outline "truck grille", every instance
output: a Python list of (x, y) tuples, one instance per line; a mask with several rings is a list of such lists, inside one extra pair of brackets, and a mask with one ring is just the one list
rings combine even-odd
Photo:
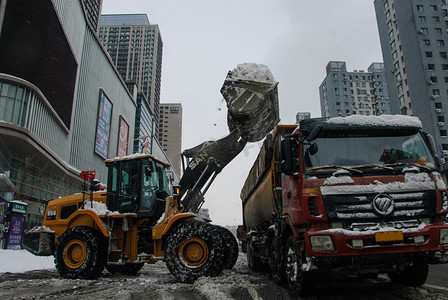
[(436, 191), (424, 191), (426, 192), (402, 193), (394, 193), (388, 194), (394, 203), (394, 208), (392, 212), (386, 216), (382, 216), (375, 212), (372, 203), (377, 194), (367, 195), (327, 195), (323, 197), (326, 210), (329, 220), (354, 221), (363, 221), (370, 220), (374, 221), (379, 220), (399, 220), (412, 219), (433, 216), (436, 212)]

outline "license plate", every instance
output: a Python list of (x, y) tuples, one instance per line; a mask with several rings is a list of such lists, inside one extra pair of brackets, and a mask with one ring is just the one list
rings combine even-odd
[(403, 241), (404, 237), (403, 238), (403, 233), (400, 231), (393, 231), (389, 232), (379, 232), (375, 233), (375, 238), (376, 242), (380, 242), (399, 241)]

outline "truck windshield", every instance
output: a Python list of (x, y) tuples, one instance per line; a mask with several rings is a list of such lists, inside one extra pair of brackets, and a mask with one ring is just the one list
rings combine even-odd
[(434, 160), (420, 133), (401, 136), (351, 136), (331, 137), (327, 135), (320, 137), (312, 142), (315, 146), (304, 145), (304, 161), (306, 172), (316, 172), (323, 171), (323, 166), (328, 171), (328, 166), (355, 167), (371, 166), (380, 168), (385, 165), (393, 166), (410, 165), (424, 166), (433, 169), (435, 168)]

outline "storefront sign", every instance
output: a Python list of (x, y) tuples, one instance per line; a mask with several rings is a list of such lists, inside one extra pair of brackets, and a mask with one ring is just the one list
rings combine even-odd
[(103, 91), (101, 91), (100, 98), (98, 113), (98, 120), (97, 124), (96, 137), (95, 152), (99, 155), (105, 159), (107, 158), (108, 154), (109, 138), (110, 134), (110, 129), (112, 118), (112, 104)]
[(120, 126), (119, 131), (118, 146), (117, 155), (120, 157), (126, 156), (127, 154), (128, 143), (129, 131), (129, 126), (126, 122), (123, 117), (120, 117)]
[(10, 226), (9, 233), (8, 241), (7, 245), (7, 249), (14, 250), (20, 250), (21, 248), (22, 242), (22, 238), (24, 221), (24, 217), (22, 216), (11, 216)]
[(26, 214), (27, 210), (27, 204), (23, 203), (24, 204), (13, 202), (11, 202), (12, 206), (12, 212), (23, 213), (21, 214)]

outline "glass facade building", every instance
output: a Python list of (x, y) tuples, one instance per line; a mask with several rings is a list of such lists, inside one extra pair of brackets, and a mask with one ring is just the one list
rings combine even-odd
[[(129, 124), (129, 136), (134, 133), (135, 116), (137, 104), (135, 99), (128, 90), (107, 53), (103, 48), (89, 20), (90, 16), (85, 4), (90, 3), (96, 12), (101, 1), (66, 0), (8, 0), (0, 6), (0, 172), (7, 175), (18, 191), (1, 195), (8, 200), (19, 200), (28, 203), (27, 228), (31, 227), (42, 220), (42, 207), (48, 200), (82, 191), (83, 183), (78, 173), (83, 170), (95, 170), (97, 179), (103, 182), (108, 178), (103, 158), (116, 157), (119, 149), (120, 124)], [(107, 119), (100, 113), (100, 108), (106, 101), (109, 106), (106, 126), (102, 127), (99, 120)], [(97, 151), (98, 136), (105, 136), (101, 154)], [(132, 153), (132, 137), (128, 137), (130, 146), (121, 150), (128, 154)]]

